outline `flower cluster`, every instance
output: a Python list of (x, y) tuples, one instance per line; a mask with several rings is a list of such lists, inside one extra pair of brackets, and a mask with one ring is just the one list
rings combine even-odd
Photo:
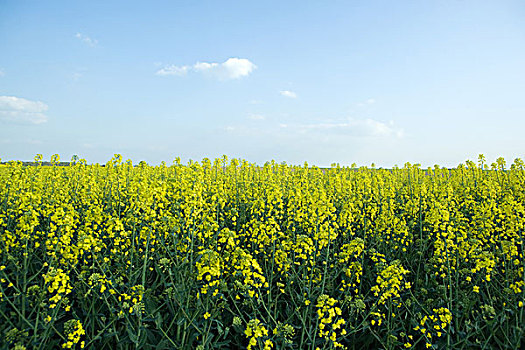
[(203, 294), (210, 294), (215, 297), (219, 291), (218, 289), (223, 269), (223, 263), (219, 253), (212, 250), (206, 250), (201, 253), (200, 260), (196, 262), (197, 272), (198, 270), (197, 280), (202, 284), (200, 291), (198, 295)]
[(258, 292), (263, 287), (267, 288), (269, 286), (261, 268), (257, 260), (253, 258), (253, 256), (237, 246), (232, 253), (225, 257), (225, 261), (227, 264), (229, 273), (234, 279), (234, 285), (237, 289), (241, 289), (242, 293), (247, 293), (249, 297), (259, 297)]
[[(72, 349), (76, 344), (78, 344), (82, 336), (85, 335), (85, 331), (83, 328), (82, 323), (78, 320), (70, 320), (64, 323), (64, 329), (65, 333), (67, 336), (66, 341), (62, 344), (62, 348), (68, 349)], [(82, 341), (79, 348), (84, 348), (86, 342)]]
[(264, 345), (264, 350), (269, 350), (273, 348), (273, 342), (267, 338), (263, 343), (263, 338), (268, 337), (268, 329), (257, 319), (251, 319), (248, 323), (244, 332), (248, 339), (248, 343), (247, 350), (251, 350), (254, 347), (260, 342)]
[(48, 272), (48, 273), (43, 275), (45, 283), (47, 287), (48, 292), (53, 296), (49, 298), (50, 303), (48, 307), (52, 309), (55, 308), (62, 298), (71, 292), (72, 288), (69, 282), (71, 277), (60, 268), (56, 269), (51, 267)]
[(317, 304), (316, 304), (319, 323), (319, 337), (329, 340), (334, 347), (343, 347), (341, 343), (337, 342), (338, 336), (346, 334), (346, 330), (342, 328), (345, 324), (345, 320), (341, 317), (342, 313), (341, 309), (337, 306), (337, 300), (334, 299), (323, 293), (317, 300)]
[(123, 317), (125, 312), (132, 314), (135, 312), (137, 314), (142, 314), (144, 307), (143, 300), (144, 290), (144, 286), (140, 285), (136, 285), (131, 287), (129, 293), (123, 293), (118, 296), (118, 301), (122, 303), (122, 310), (119, 311), (119, 316)]
[(400, 297), (400, 292), (411, 287), (410, 282), (405, 282), (404, 277), (410, 272), (404, 268), (399, 261), (395, 261), (380, 271), (376, 281), (376, 285), (371, 288), (375, 296), (379, 297), (378, 304), (385, 304), (387, 300)]
[(358, 292), (357, 288), (361, 281), (361, 277), (363, 273), (362, 260), (364, 249), (364, 242), (362, 238), (357, 238), (348, 243), (343, 245), (340, 251), (337, 255), (337, 259), (344, 272), (344, 276), (342, 280), (342, 284), (341, 291), (349, 290), (353, 290), (356, 295)]
[(413, 329), (420, 332), (421, 332), (422, 336), (426, 339), (427, 343), (426, 343), (428, 348), (431, 343), (434, 335), (438, 338), (442, 337), (446, 331), (446, 327), (450, 325), (452, 321), (452, 314), (448, 308), (440, 307), (442, 308), (433, 309), (433, 314), (426, 315), (420, 320), (420, 324)]

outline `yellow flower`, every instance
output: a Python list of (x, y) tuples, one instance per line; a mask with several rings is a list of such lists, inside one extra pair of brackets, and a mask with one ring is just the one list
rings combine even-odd
[(273, 349), (273, 342), (268, 339), (267, 339), (264, 344), (264, 350), (269, 350)]

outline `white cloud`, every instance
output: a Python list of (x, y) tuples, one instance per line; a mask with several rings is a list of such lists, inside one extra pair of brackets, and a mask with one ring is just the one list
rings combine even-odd
[(185, 65), (183, 66), (169, 65), (161, 69), (156, 72), (157, 75), (166, 76), (170, 75), (179, 76), (185, 75), (189, 72), (192, 71), (208, 75), (221, 80), (238, 79), (250, 75), (252, 71), (256, 69), (256, 65), (247, 59), (241, 58), (230, 58), (224, 62), (218, 63), (198, 62), (191, 66)]
[(196, 62), (198, 63), (194, 64), (193, 68), (197, 71), (203, 72), (208, 71), (215, 69), (219, 68), (219, 64), (217, 63), (198, 62)]
[(283, 90), (279, 92), (282, 96), (290, 98), (297, 98), (297, 94), (295, 92), (287, 90)]
[(81, 33), (76, 33), (75, 37), (79, 39), (83, 42), (92, 47), (96, 46), (98, 44), (98, 40), (91, 38), (88, 36)]
[(395, 127), (393, 122), (385, 123), (375, 120), (369, 118), (365, 119), (355, 119), (351, 118), (347, 120), (339, 122), (333, 122), (310, 124), (303, 124), (298, 126), (298, 129), (302, 131), (306, 131), (310, 130), (322, 132), (332, 132), (344, 135), (358, 137), (394, 137), (401, 138), (405, 135), (403, 129)]
[(258, 114), (250, 114), (248, 118), (252, 120), (264, 120), (266, 119), (264, 115)]
[(48, 118), (44, 113), (48, 108), (48, 106), (42, 102), (38, 101), (32, 101), (22, 98), (11, 96), (0, 96), (0, 120), (8, 122), (37, 124), (41, 124), (47, 122)]
[(0, 69), (0, 77), (4, 76), (5, 74), (3, 70), (4, 69)]
[(189, 71), (191, 67), (189, 66), (179, 66), (171, 65), (163, 68), (156, 72), (157, 75), (164, 76), (173, 75), (177, 76), (181, 76), (185, 75)]
[(237, 79), (242, 77), (247, 76), (255, 69), (256, 69), (256, 65), (247, 59), (230, 58), (223, 63), (221, 68), (224, 71), (220, 74), (224, 74), (228, 79)]

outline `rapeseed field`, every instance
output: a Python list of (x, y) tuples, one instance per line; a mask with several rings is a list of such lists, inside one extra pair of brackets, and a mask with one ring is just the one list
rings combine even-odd
[(326, 169), (269, 162), (261, 166), (228, 157), (197, 162), (134, 166), (117, 155), (103, 166), (80, 160), (58, 167), (59, 156), (53, 156), (51, 167), (42, 165), (42, 156), (35, 157), (35, 167), (16, 162), (0, 165), (0, 344), (7, 349), (346, 349), (467, 349), (520, 348), (524, 346), (524, 270), (525, 172), (523, 160), (517, 159), (509, 167), (501, 157), (489, 167), (483, 156), (452, 169), (421, 167), (409, 164), (391, 169), (333, 167)]

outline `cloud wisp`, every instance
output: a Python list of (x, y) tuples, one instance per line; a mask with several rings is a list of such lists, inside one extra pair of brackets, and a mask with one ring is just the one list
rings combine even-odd
[(94, 47), (98, 45), (98, 40), (92, 38), (88, 36), (81, 33), (76, 33), (75, 37), (77, 38), (88, 45), (92, 47)]
[[(349, 118), (348, 119), (332, 120), (321, 122), (301, 123), (275, 122), (265, 123), (264, 126), (244, 124), (228, 126), (227, 131), (231, 131), (251, 133), (255, 133), (263, 131), (272, 135), (281, 135), (285, 138), (306, 137), (313, 140), (327, 138), (333, 141), (369, 139), (369, 140), (380, 139), (384, 140), (389, 139), (402, 139), (406, 135), (403, 129), (395, 125), (393, 121), (387, 122), (383, 122), (368, 118), (363, 119)], [(264, 116), (255, 114), (247, 117), (252, 120), (265, 120)]]
[(394, 137), (401, 138), (405, 135), (403, 129), (396, 127), (393, 122), (386, 123), (369, 118), (363, 119), (358, 119), (350, 118), (346, 120), (338, 122), (314, 123), (310, 124), (303, 124), (296, 126), (297, 130), (304, 132), (308, 131), (321, 132), (330, 132), (343, 135), (355, 137)]
[(288, 90), (281, 90), (283, 91), (279, 91), (280, 95), (288, 98), (293, 98), (293, 99), (297, 98), (297, 94), (295, 92)]
[(219, 63), (198, 62), (192, 65), (176, 66), (178, 65), (169, 65), (162, 68), (156, 72), (156, 75), (163, 76), (183, 76), (190, 72), (200, 73), (206, 75), (222, 80), (230, 80), (243, 78), (251, 74), (257, 67), (256, 65), (249, 60), (244, 58), (228, 58), (225, 62)]
[(47, 122), (49, 118), (43, 113), (47, 111), (48, 107), (45, 103), (38, 101), (33, 101), (13, 96), (0, 96), (0, 120), (6, 122), (28, 124), (41, 124)]
[(192, 68), (191, 66), (182, 66), (170, 65), (161, 69), (156, 72), (156, 75), (165, 76), (183, 76), (187, 74)]

